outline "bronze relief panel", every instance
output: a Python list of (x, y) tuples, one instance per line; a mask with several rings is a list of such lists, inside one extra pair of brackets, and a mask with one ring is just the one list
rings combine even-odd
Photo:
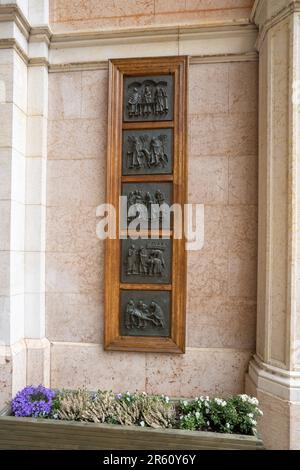
[(173, 119), (173, 75), (162, 75), (159, 76), (124, 77), (124, 121), (167, 121)]
[(146, 129), (144, 130), (123, 131), (123, 144), (122, 171), (123, 175), (166, 174), (171, 174), (173, 169), (173, 129)]
[(122, 241), (122, 253), (121, 276), (121, 281), (125, 283), (145, 283), (154, 284), (156, 283), (167, 284), (171, 282), (171, 240), (167, 239), (140, 239), (134, 240), (130, 238)]
[[(128, 214), (127, 221), (129, 223), (135, 219), (139, 220), (141, 224), (141, 228), (148, 229), (150, 220), (154, 224), (156, 223), (158, 227), (161, 227), (162, 220), (164, 214), (167, 214), (167, 206), (172, 206), (172, 183), (163, 182), (165, 183), (124, 183), (122, 186), (122, 195), (127, 197), (127, 210)], [(170, 227), (162, 227), (166, 229)]]
[(158, 291), (127, 291), (123, 290), (121, 293), (120, 330), (121, 336), (157, 336), (166, 337), (170, 336), (170, 330), (171, 328), (170, 321), (171, 296), (170, 292)]

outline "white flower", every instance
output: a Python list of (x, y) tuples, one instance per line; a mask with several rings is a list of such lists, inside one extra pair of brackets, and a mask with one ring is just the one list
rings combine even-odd
[(140, 424), (141, 427), (145, 427), (145, 422), (143, 421), (141, 421)]
[(211, 411), (207, 408), (205, 409), (207, 410), (205, 410), (207, 414)]
[(251, 418), (255, 417), (254, 416), (253, 413), (248, 413), (248, 415), (247, 416)]
[(263, 416), (263, 414), (262, 410), (258, 409), (257, 411), (260, 416)]
[(218, 398), (215, 398), (215, 402), (220, 406), (225, 407), (227, 403), (226, 401)]
[(195, 414), (196, 418), (199, 419), (201, 415), (199, 411), (196, 411)]
[(168, 403), (169, 403), (170, 400), (168, 396), (165, 397), (165, 402)]
[(251, 396), (244, 394), (240, 394), (242, 395), (238, 395), (241, 397), (242, 401), (247, 402), (253, 405), (257, 406), (259, 405), (259, 401), (254, 397), (249, 397)]
[(239, 395), (243, 402), (248, 401), (248, 397), (249, 399), (248, 395), (242, 394), (240, 395)]
[(206, 426), (210, 426), (210, 422), (208, 420), (206, 424), (208, 425)]
[(256, 420), (250, 418), (250, 423), (254, 426), (256, 426), (257, 422)]
[(183, 402), (183, 406), (186, 406), (184, 407), (188, 406), (188, 402), (186, 400), (184, 401)]
[(229, 429), (230, 429), (230, 423), (226, 423), (226, 428)]

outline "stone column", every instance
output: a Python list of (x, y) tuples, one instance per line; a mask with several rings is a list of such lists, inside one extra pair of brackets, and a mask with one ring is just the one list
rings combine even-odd
[[(0, 349), (0, 398), (1, 404), (19, 389), (26, 384), (26, 347), (24, 339), (24, 250), (25, 228), (25, 191), (27, 100), (27, 63), (26, 59), (27, 47), (26, 30), (16, 25), (14, 18), (17, 10), (17, 2), (1, 0), (0, 7), (1, 22), (0, 49)], [(19, 50), (15, 47), (17, 43), (21, 45)]]
[(47, 385), (49, 381), (49, 343), (45, 338), (45, 211), (48, 87), (48, 46), (50, 33), (48, 27), (48, 0), (0, 0), (0, 182), (0, 364), (0, 405), (28, 383), (43, 383)]
[(300, 226), (300, 155), (299, 151), (300, 131), (300, 2), (287, 0), (260, 0), (255, 3), (254, 20), (259, 27), (259, 35), (257, 45), (259, 52), (259, 124), (259, 242), (258, 265), (258, 306), (256, 354), (250, 364), (246, 382), (246, 391), (258, 396), (264, 413), (261, 430), (267, 448), (300, 449), (300, 248), (299, 230)]
[(31, 32), (28, 43), (28, 99), (27, 122), (26, 169), (26, 202), (25, 237), (25, 336), (27, 348), (27, 384), (37, 384), (42, 383), (47, 386), (50, 380), (50, 345), (45, 336), (45, 255), (46, 233), (46, 181), (47, 147), (48, 95), (48, 54), (50, 31), (48, 26), (49, 20), (49, 9), (48, 0), (28, 0), (28, 19), (31, 26)]

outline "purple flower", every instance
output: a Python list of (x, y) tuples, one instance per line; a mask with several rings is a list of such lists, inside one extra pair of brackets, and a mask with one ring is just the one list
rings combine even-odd
[(52, 406), (52, 401), (55, 396), (55, 392), (52, 390), (43, 386), (42, 384), (38, 386), (28, 386), (23, 389), (17, 393), (15, 397), (11, 403), (11, 407), (13, 415), (21, 417), (31, 417), (46, 416), (50, 414)]

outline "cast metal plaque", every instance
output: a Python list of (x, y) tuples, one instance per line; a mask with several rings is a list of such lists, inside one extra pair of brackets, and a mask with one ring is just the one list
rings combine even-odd
[(121, 293), (120, 330), (121, 336), (151, 336), (170, 337), (170, 309), (171, 297), (170, 292), (160, 291), (127, 291), (123, 290)]
[(173, 75), (162, 75), (159, 76), (124, 77), (124, 121), (165, 121), (173, 119)]
[[(139, 221), (141, 229), (147, 229), (150, 221), (154, 228), (156, 223), (157, 228), (161, 227), (163, 215), (167, 213), (167, 206), (172, 206), (172, 183), (163, 182), (165, 183), (123, 183), (122, 188), (122, 195), (127, 197), (127, 211), (128, 215), (127, 220), (128, 224), (134, 220), (137, 224)], [(168, 230), (169, 227), (162, 227)]]
[(150, 174), (171, 174), (173, 166), (173, 129), (146, 129), (144, 130), (139, 130), (123, 131), (123, 146), (122, 169), (123, 175), (129, 175), (133, 174), (137, 175)]
[(130, 239), (122, 240), (122, 256), (121, 277), (121, 281), (125, 283), (145, 283), (149, 284), (162, 283), (171, 283), (171, 240), (167, 239), (140, 239), (134, 240)]
[(188, 58), (180, 56), (124, 59), (112, 59), (109, 64), (110, 71), (107, 167), (107, 201), (115, 207), (117, 214), (115, 226), (117, 237), (108, 236), (106, 243), (105, 276), (105, 313), (104, 346), (106, 350), (181, 353), (185, 352), (186, 266), (185, 239), (177, 237), (177, 230), (173, 231), (176, 211), (179, 206), (184, 207), (186, 200), (187, 162), (186, 158), (187, 128), (187, 97)]

